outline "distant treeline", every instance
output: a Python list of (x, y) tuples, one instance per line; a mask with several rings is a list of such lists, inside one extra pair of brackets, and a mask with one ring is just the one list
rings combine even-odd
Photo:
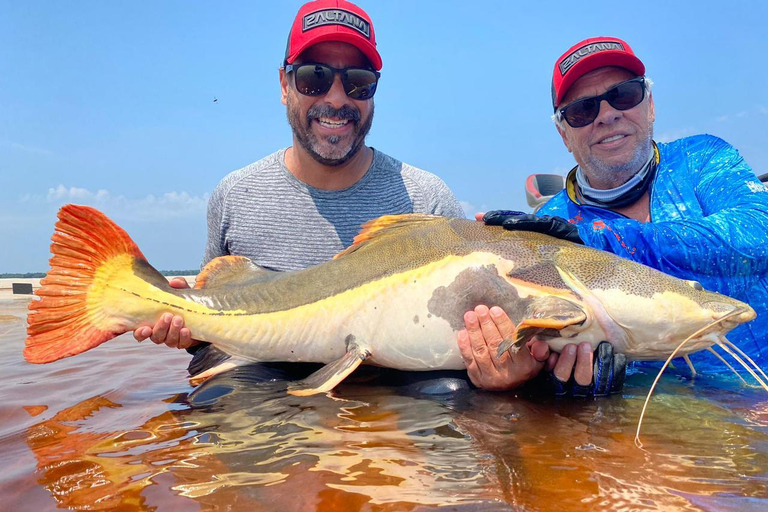
[[(47, 274), (38, 272), (36, 273), (0, 273), (0, 279), (13, 278), (44, 278)], [(196, 269), (194, 270), (166, 270), (160, 271), (162, 275), (167, 276), (185, 276), (196, 275), (200, 272)]]

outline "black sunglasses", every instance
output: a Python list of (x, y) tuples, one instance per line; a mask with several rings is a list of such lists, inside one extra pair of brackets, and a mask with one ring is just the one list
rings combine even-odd
[(294, 72), (295, 86), (300, 93), (309, 96), (320, 96), (326, 94), (331, 88), (336, 74), (340, 75), (344, 90), (347, 96), (356, 100), (367, 100), (374, 96), (380, 76), (379, 72), (366, 68), (350, 67), (341, 69), (337, 69), (324, 64), (312, 63), (306, 63), (297, 65), (286, 65), (284, 69), (286, 73)]
[(573, 128), (584, 127), (594, 122), (599, 113), (602, 100), (608, 101), (610, 106), (617, 110), (623, 111), (633, 108), (641, 103), (645, 96), (645, 77), (638, 77), (633, 79), (620, 83), (608, 90), (602, 95), (577, 100), (558, 110), (556, 115), (559, 121), (563, 119)]

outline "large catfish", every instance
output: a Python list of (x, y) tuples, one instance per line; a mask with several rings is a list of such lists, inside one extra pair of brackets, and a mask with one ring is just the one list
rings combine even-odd
[[(42, 300), (30, 302), (25, 357), (31, 363), (47, 363), (83, 352), (136, 327), (156, 322), (165, 312), (180, 314), (196, 339), (208, 341), (238, 360), (328, 363), (323, 368), (292, 389), (296, 395), (329, 391), (363, 362), (405, 370), (464, 369), (456, 339), (465, 312), (478, 304), (502, 306), (517, 327), (515, 339), (507, 341), (502, 348), (516, 350), (534, 336), (546, 340), (555, 352), (568, 343), (608, 341), (631, 360), (665, 359), (675, 351), (682, 356), (718, 344), (739, 359), (724, 334), (738, 325), (756, 318), (754, 310), (745, 303), (705, 290), (696, 282), (682, 280), (611, 254), (535, 233), (510, 231), (472, 221), (421, 215), (387, 216), (368, 222), (352, 246), (330, 261), (296, 272), (275, 272), (258, 267), (245, 257), (227, 256), (212, 260), (200, 273), (194, 289), (176, 290), (149, 264), (129, 236), (102, 213), (90, 207), (70, 205), (61, 208), (53, 237), (51, 268), (37, 293)], [(232, 366), (231, 362), (208, 371), (202, 379)]]

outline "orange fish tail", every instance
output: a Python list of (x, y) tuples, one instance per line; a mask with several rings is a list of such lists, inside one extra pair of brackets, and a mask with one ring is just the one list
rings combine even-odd
[(132, 265), (137, 260), (147, 262), (137, 246), (123, 230), (98, 210), (87, 206), (67, 205), (60, 209), (52, 238), (50, 269), (36, 294), (41, 300), (33, 300), (29, 306), (27, 337), (23, 356), (30, 363), (47, 363), (84, 352), (130, 330), (125, 319), (107, 313), (104, 308), (106, 291), (109, 283), (119, 279), (120, 275), (133, 275)]

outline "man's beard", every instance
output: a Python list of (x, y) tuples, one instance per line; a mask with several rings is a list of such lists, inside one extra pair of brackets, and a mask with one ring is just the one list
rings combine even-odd
[(642, 169), (643, 165), (647, 162), (652, 150), (652, 140), (653, 130), (651, 126), (643, 140), (636, 149), (630, 161), (623, 164), (614, 165), (606, 164), (591, 155), (587, 155), (585, 164), (585, 169), (592, 178), (589, 181), (593, 183), (608, 183), (612, 189), (624, 184)]
[[(299, 109), (289, 93), (287, 100), (287, 116), (294, 135), (303, 149), (313, 157), (318, 163), (328, 166), (338, 166), (346, 162), (356, 154), (363, 146), (367, 135), (371, 127), (374, 113), (374, 108), (372, 102), (369, 116), (361, 122), (361, 115), (358, 109), (345, 105), (338, 110), (327, 104), (313, 106), (307, 112), (305, 119), (301, 119)], [(346, 137), (330, 136), (320, 140), (311, 128), (311, 122), (321, 117), (348, 119), (354, 124), (351, 140)]]

